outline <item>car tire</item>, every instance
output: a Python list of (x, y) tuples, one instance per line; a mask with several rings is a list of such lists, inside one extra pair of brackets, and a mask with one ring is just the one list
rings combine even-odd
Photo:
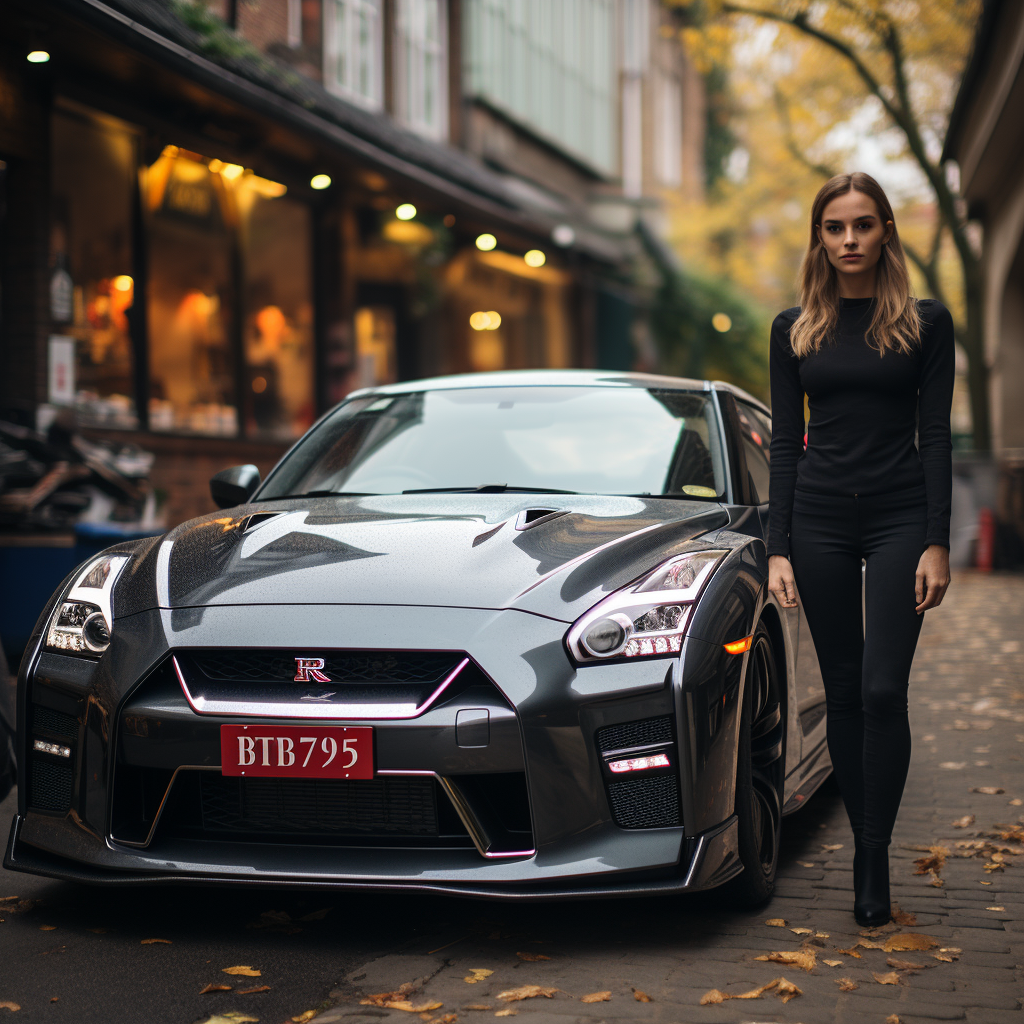
[(735, 810), (738, 821), (738, 854), (744, 870), (726, 885), (730, 900), (735, 906), (758, 907), (773, 895), (781, 835), (785, 727), (781, 702), (781, 683), (770, 634), (764, 623), (758, 623), (747, 658), (737, 755)]

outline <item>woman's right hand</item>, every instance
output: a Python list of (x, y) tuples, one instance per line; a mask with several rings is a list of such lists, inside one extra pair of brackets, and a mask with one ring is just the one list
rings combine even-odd
[(787, 557), (780, 555), (771, 555), (769, 559), (769, 577), (768, 588), (771, 593), (775, 595), (780, 605), (786, 608), (792, 608), (797, 606), (797, 592), (794, 575), (791, 563)]

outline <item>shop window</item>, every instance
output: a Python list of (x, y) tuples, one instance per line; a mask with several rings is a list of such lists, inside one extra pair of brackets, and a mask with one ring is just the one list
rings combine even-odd
[(300, 434), (311, 425), (314, 417), (313, 380), (313, 312), (311, 292), (312, 277), (309, 209), (304, 204), (285, 198), (256, 196), (243, 222), (244, 231), (245, 303), (245, 401), (247, 434), (287, 440)]
[(237, 213), (221, 175), (212, 171), (201, 156), (169, 147), (147, 171), (146, 192), (149, 219), (148, 323), (150, 346), (150, 382), (149, 421), (151, 430), (200, 433), (232, 436), (238, 432), (238, 413), (235, 398), (235, 360), (231, 342), (235, 296), (233, 289), (234, 246), (232, 232)]
[(52, 169), (53, 199), (51, 227), (51, 318), (55, 334), (73, 342), (72, 377), (63, 392), (74, 401), (78, 421), (84, 425), (134, 428), (137, 424), (129, 314), (134, 298), (132, 271), (132, 210), (137, 139), (129, 129), (114, 120), (63, 108), (54, 113), (52, 125)]
[(387, 306), (364, 306), (355, 311), (355, 329), (357, 372), (357, 387), (365, 387), (394, 382), (397, 378), (396, 333), (394, 309)]
[(445, 45), (446, 6), (443, 0), (398, 0), (395, 39), (395, 88), (397, 115), (407, 126), (427, 136), (440, 139), (446, 135), (446, 109), (447, 103)]
[(234, 436), (243, 428), (246, 435), (285, 441), (300, 434), (311, 424), (314, 414), (313, 373), (311, 229), (308, 207), (285, 197), (286, 187), (239, 166), (169, 146), (146, 172), (149, 247), (148, 330), (150, 342), (150, 428), (154, 430)]
[(330, 91), (373, 109), (379, 109), (382, 104), (382, 44), (380, 0), (327, 0), (325, 7), (325, 85)]

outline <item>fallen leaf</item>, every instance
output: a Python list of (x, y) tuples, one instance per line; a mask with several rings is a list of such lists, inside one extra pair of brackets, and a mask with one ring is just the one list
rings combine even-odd
[(843, 848), (844, 844), (840, 843), (838, 844), (822, 844), (821, 849), (829, 852), (836, 851)]
[(892, 919), (897, 925), (911, 927), (917, 924), (916, 914), (902, 910), (897, 903), (893, 903), (891, 907)]
[(228, 1011), (222, 1014), (216, 1014), (209, 1017), (203, 1024), (258, 1024), (259, 1018), (250, 1016), (240, 1011)]
[(1014, 798), (1009, 801), (1011, 806), (1020, 806), (1024, 805), (1024, 801), (1020, 798)]
[(508, 1002), (518, 1001), (531, 998), (540, 997), (552, 998), (559, 989), (554, 987), (547, 987), (536, 985), (524, 985), (497, 994), (498, 999)]
[(16, 914), (25, 913), (30, 911), (42, 901), (35, 899), (21, 899), (17, 897), (5, 897), (4, 900), (8, 903), (3, 908), (4, 912), (10, 914)]
[(634, 999), (639, 1002), (646, 1003), (652, 1002), (652, 997), (640, 989), (632, 988)]
[(474, 968), (469, 968), (471, 974), (463, 978), (464, 982), (470, 984), (474, 984), (485, 979), (494, 973), (492, 969)]
[(826, 959), (822, 961), (826, 966), (835, 967), (842, 966), (844, 962), (843, 960), (833, 959)]
[(552, 958), (542, 953), (524, 952), (517, 952), (516, 956), (520, 958), (522, 961), (529, 962), (549, 961)]
[(887, 952), (913, 950), (929, 950), (939, 946), (939, 942), (929, 936), (918, 933), (901, 933), (890, 936), (886, 941), (883, 948)]
[(172, 944), (171, 940), (160, 938), (151, 938), (147, 939), (143, 939), (140, 944), (146, 945), (149, 944)]
[(857, 989), (859, 985), (849, 978), (845, 977), (836, 980), (839, 987), (840, 991), (852, 991)]
[(968, 827), (975, 823), (975, 815), (971, 814), (967, 814), (957, 819), (952, 822), (952, 827), (960, 829)]
[(485, 1004), (470, 1004), (463, 1007), (462, 1010), (483, 1011), (489, 1011), (493, 1009), (492, 1006)]
[(435, 1024), (454, 1024), (459, 1019), (455, 1013), (449, 1013), (437, 1018), (432, 1018), (435, 1020)]
[(586, 1003), (594, 1003), (607, 1001), (611, 1001), (611, 994), (610, 990), (606, 990), (588, 994), (581, 997), (581, 1002)]
[(207, 994), (220, 991), (231, 991), (233, 986), (222, 984), (209, 983), (200, 992), (199, 994)]
[(938, 767), (941, 769), (952, 770), (961, 770), (966, 766), (966, 762), (961, 762), (948, 761), (939, 763)]
[(897, 970), (917, 971), (935, 966), (933, 965), (916, 963), (911, 961), (903, 960), (889, 956), (886, 961), (887, 965)]
[(261, 985), (243, 989), (239, 989), (236, 994), (242, 995), (254, 994), (272, 990), (269, 985)]
[(962, 949), (958, 947), (940, 947), (939, 951), (944, 953), (959, 954), (962, 952)]
[(717, 989), (712, 989), (705, 993), (700, 1000), (700, 1006), (708, 1005), (719, 1004), (731, 997)]
[(981, 787), (975, 787), (970, 791), (973, 792), (985, 795), (1000, 795), (1005, 793), (1005, 791), (1002, 787), (985, 786)]
[(796, 863), (800, 866), (807, 868), (812, 868), (816, 866), (813, 862), (797, 861)]
[(785, 927), (787, 924), (787, 920), (780, 918), (774, 918), (772, 919), (767, 919), (765, 922), (766, 925), (776, 927)]
[(222, 969), (222, 973), (238, 976), (257, 977), (261, 976), (261, 971), (253, 968), (250, 966), (240, 965)]
[(838, 952), (845, 955), (855, 957), (853, 958), (861, 959), (863, 955), (856, 951), (855, 947), (852, 947), (848, 949), (839, 949)]
[(943, 879), (939, 876), (935, 870), (931, 869), (929, 873), (931, 877), (929, 885), (933, 887), (944, 887), (945, 883)]
[(984, 909), (995, 912), (1005, 912), (1005, 907), (1001, 906), (991, 906)]
[(928, 855), (917, 859), (914, 862), (917, 867), (915, 874), (920, 875), (925, 874), (931, 871), (937, 871), (942, 868), (950, 851), (944, 846), (930, 846)]
[(886, 1019), (885, 1024), (900, 1024), (900, 1017), (896, 1014), (889, 1014)]
[(936, 959), (942, 962), (951, 963), (957, 961), (958, 956), (940, 953), (933, 953), (932, 956)]
[(812, 929), (804, 927), (794, 927), (789, 929), (796, 934), (800, 935), (805, 934), (812, 934)]
[(318, 1011), (314, 1009), (311, 1009), (291, 1018), (292, 1024), (305, 1024), (317, 1016)]
[(496, 1011), (494, 1015), (497, 1017), (503, 1017), (517, 1015), (518, 1011), (511, 1008), (507, 1008), (502, 1010)]
[(756, 957), (757, 961), (767, 961), (796, 966), (808, 971), (812, 970), (815, 965), (816, 953), (811, 949), (802, 949), (789, 951), (779, 951)]
[(408, 1000), (395, 1000), (384, 1003), (385, 1008), (402, 1010), (407, 1012), (416, 1013), (422, 1013), (431, 1011), (442, 1007), (444, 1003), (440, 1002), (427, 1003), (415, 1005)]
[(794, 984), (780, 977), (777, 981), (776, 993), (780, 998), (784, 1004), (797, 996), (802, 994), (802, 991)]
[(821, 931), (817, 931), (813, 934), (815, 939), (830, 938), (830, 933), (825, 932)]
[(20, 1005), (12, 1001), (2, 1001), (0, 1004), (0, 1009), (7, 1009), (13, 1012), (16, 1012), (20, 1010)]
[(40, 925), (39, 930), (45, 931), (49, 931), (56, 930), (56, 926), (52, 925)]
[(895, 971), (884, 973), (872, 972), (874, 978), (879, 984), (888, 985), (896, 985), (900, 983), (900, 977), (899, 973)]

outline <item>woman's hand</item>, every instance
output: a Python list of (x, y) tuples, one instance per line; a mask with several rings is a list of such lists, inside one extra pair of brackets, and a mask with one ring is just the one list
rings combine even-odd
[(791, 563), (787, 557), (779, 555), (771, 555), (769, 559), (769, 579), (768, 588), (771, 593), (775, 595), (780, 605), (786, 608), (792, 608), (797, 606), (797, 592), (794, 575)]
[(949, 552), (944, 546), (934, 544), (928, 546), (920, 558), (916, 574), (916, 587), (917, 613), (922, 614), (924, 610), (938, 606), (942, 600), (950, 581)]

